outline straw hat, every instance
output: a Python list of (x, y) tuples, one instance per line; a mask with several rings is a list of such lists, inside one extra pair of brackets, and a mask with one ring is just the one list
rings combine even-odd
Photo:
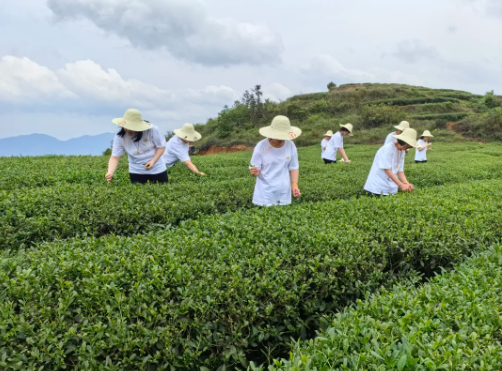
[(425, 130), (423, 134), (420, 136), (425, 137), (433, 137), (433, 136), (429, 130)]
[(393, 135), (394, 138), (403, 141), (409, 145), (413, 147), (418, 147), (417, 138), (417, 133), (415, 129), (409, 128), (405, 128), (407, 129), (404, 129), (402, 134), (398, 135)]
[(326, 136), (330, 137), (333, 136), (333, 132), (330, 130), (329, 130), (324, 134), (325, 138)]
[(349, 123), (345, 124), (347, 125), (340, 125), (340, 127), (345, 129), (349, 131), (349, 136), (353, 136), (353, 125)]
[(178, 129), (174, 130), (175, 135), (176, 135), (182, 139), (190, 142), (194, 142), (200, 140), (203, 136), (195, 130), (193, 124), (189, 123), (185, 123), (181, 129)]
[(264, 127), (259, 129), (259, 132), (261, 135), (270, 139), (283, 140), (292, 140), (300, 136), (303, 131), (297, 127), (291, 126), (290, 121), (286, 116), (279, 115), (279, 116), (274, 117), (270, 126)]
[(152, 125), (147, 122), (143, 121), (141, 114), (137, 109), (128, 109), (122, 118), (116, 118), (112, 120), (113, 123), (125, 129), (134, 131), (139, 132), (148, 130), (152, 128)]
[(398, 126), (394, 126), (397, 130), (404, 131), (405, 129), (410, 128), (410, 126), (409, 122), (405, 121), (402, 121)]

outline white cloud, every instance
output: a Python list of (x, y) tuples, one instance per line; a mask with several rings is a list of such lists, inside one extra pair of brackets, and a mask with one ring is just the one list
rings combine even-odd
[(270, 84), (263, 87), (262, 90), (264, 94), (264, 97), (272, 100), (277, 102), (283, 100), (284, 100), (292, 95), (292, 94), (291, 90), (282, 84), (277, 82), (275, 82)]
[(114, 69), (104, 69), (98, 64), (90, 60), (85, 60), (66, 64), (65, 68), (57, 71), (61, 81), (70, 89), (85, 100), (92, 101), (100, 101), (118, 103), (122, 103), (134, 106), (150, 107), (159, 104), (166, 104), (171, 103), (174, 99), (174, 95), (153, 85), (147, 84), (135, 79), (126, 80)]
[(218, 19), (208, 15), (201, 1), (195, 0), (48, 0), (47, 4), (59, 20), (84, 18), (103, 30), (126, 39), (134, 46), (146, 49), (154, 49), (165, 48), (174, 56), (181, 59), (210, 66), (245, 64), (275, 64), (279, 62), (283, 49), (280, 37), (264, 25), (239, 22), (232, 19)]
[(395, 57), (407, 63), (416, 63), (423, 60), (432, 60), (436, 59), (440, 56), (437, 51), (434, 47), (427, 46), (420, 40), (414, 39), (416, 40), (405, 40), (399, 43), (396, 50), (393, 54)]
[(28, 104), (47, 102), (76, 98), (76, 96), (61, 83), (58, 77), (54, 72), (47, 68), (39, 65), (26, 57), (22, 58), (11, 56), (4, 56), (0, 61), (0, 101), (13, 102)]
[[(350, 69), (345, 67), (335, 58), (331, 56), (323, 54), (321, 54), (312, 58), (308, 66), (303, 68), (302, 72), (307, 75), (311, 75), (313, 74), (325, 78), (333, 80), (335, 82), (360, 82), (369, 81), (373, 76), (366, 72), (354, 69)], [(327, 84), (330, 81), (326, 81)]]
[(302, 68), (302, 72), (307, 79), (311, 82), (317, 82), (325, 86), (331, 81), (339, 85), (347, 83), (362, 83), (369, 82), (392, 83), (415, 84), (420, 84), (422, 80), (417, 77), (400, 71), (391, 71), (376, 67), (366, 71), (347, 68), (335, 58), (331, 56), (322, 54), (312, 58), (310, 62), (306, 67)]
[(233, 89), (227, 86), (220, 85), (220, 86), (210, 85), (202, 89), (186, 89), (183, 93), (181, 97), (182, 100), (187, 100), (191, 102), (205, 104), (221, 104), (221, 102), (231, 103), (237, 99), (239, 99), (239, 94)]

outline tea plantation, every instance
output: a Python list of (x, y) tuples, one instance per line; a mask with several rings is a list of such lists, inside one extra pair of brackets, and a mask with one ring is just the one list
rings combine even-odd
[(367, 198), (362, 188), (378, 146), (345, 146), (352, 164), (323, 165), (318, 147), (299, 148), (301, 198), (284, 208), (254, 208), (251, 203), (254, 180), (248, 173), (249, 152), (192, 158), (195, 164), (209, 176), (197, 178), (181, 165), (169, 170), (169, 185), (130, 185), (125, 163), (121, 163), (113, 184), (104, 181), (107, 157), (74, 157), (0, 158), (0, 370), (232, 370), (261, 369), (280, 370), (502, 370), (501, 320), (502, 250), (497, 244), (502, 240), (502, 144), (437, 143), (428, 156), (429, 164), (414, 164), (409, 153), (405, 170), (417, 192), (380, 199)]

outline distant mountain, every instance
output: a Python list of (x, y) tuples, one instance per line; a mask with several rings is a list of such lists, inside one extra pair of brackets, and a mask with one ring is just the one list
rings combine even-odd
[(115, 134), (109, 133), (106, 133), (94, 136), (84, 136), (64, 141), (62, 141), (50, 136), (42, 134), (34, 134), (0, 139), (0, 156), (30, 156), (53, 155), (101, 155), (106, 149), (110, 147)]

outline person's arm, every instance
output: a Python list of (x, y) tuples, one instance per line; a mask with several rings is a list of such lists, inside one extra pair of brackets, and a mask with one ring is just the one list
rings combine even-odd
[(165, 151), (165, 147), (163, 148), (157, 148), (154, 156), (153, 159), (144, 164), (144, 166), (146, 170), (150, 170), (160, 158), (163, 154)]
[(339, 146), (338, 151), (342, 157), (344, 161), (344, 162), (349, 163), (350, 163), (350, 161), (347, 157), (344, 149), (340, 147)]
[(262, 165), (262, 157), (259, 145), (257, 145), (254, 150), (253, 153), (251, 160), (251, 166), (249, 167), (250, 173), (252, 176), (257, 177), (259, 176)]
[(204, 173), (199, 171), (196, 167), (191, 161), (192, 160), (186, 160), (184, 163), (190, 170), (196, 174), (204, 176), (206, 174)]
[(118, 156), (111, 156), (109, 160), (108, 169), (107, 173), (106, 173), (105, 177), (108, 182), (111, 182), (112, 179), (120, 160), (120, 157)]
[(391, 169), (384, 169), (385, 174), (403, 191), (408, 192), (411, 185), (407, 183), (406, 177), (404, 177), (404, 172), (399, 172), (398, 175), (402, 174), (403, 177), (399, 176), (399, 180), (394, 173), (393, 173)]
[(299, 197), (301, 194), (298, 186), (299, 174), (299, 169), (295, 169), (297, 170), (291, 170), (290, 173), (291, 180), (292, 186), (291, 185), (294, 197)]
[(410, 183), (408, 181), (405, 175), (404, 171), (399, 171), (398, 173), (398, 177), (404, 184), (409, 186), (410, 190), (413, 190), (414, 188), (414, 186)]

